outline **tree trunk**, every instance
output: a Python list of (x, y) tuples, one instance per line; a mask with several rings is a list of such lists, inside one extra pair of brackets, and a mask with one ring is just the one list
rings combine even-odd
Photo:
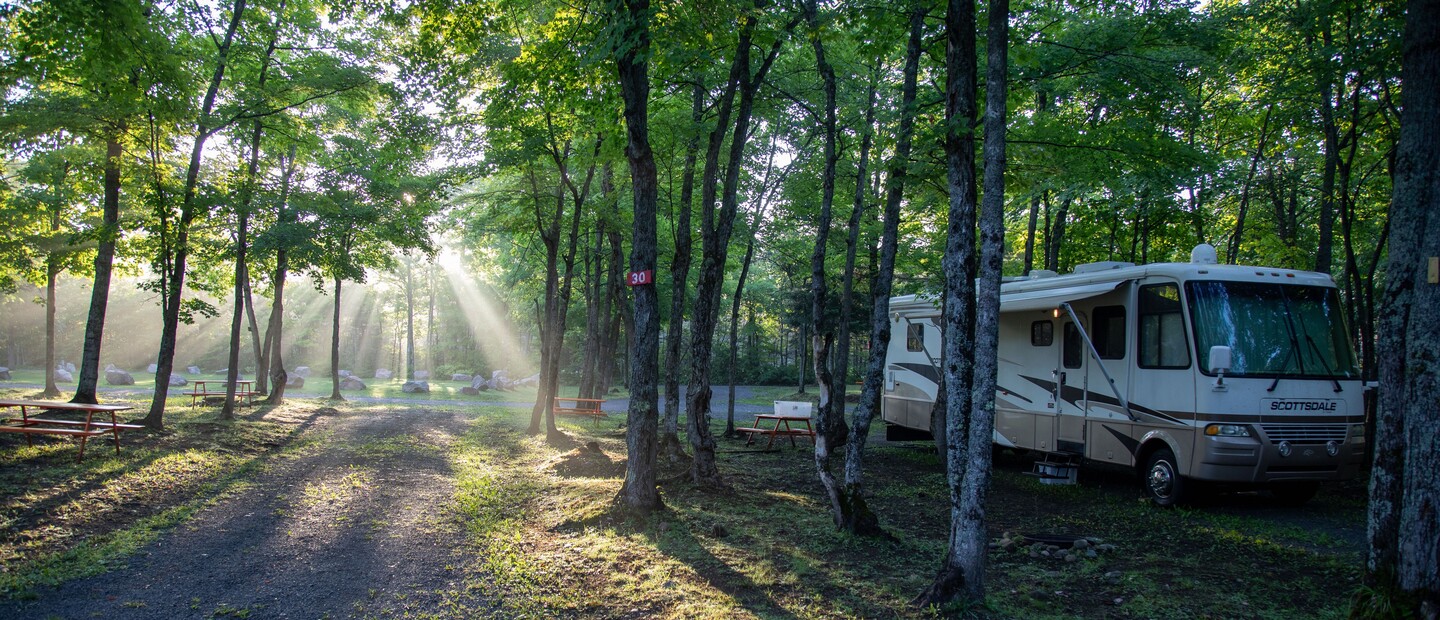
[(1068, 211), (1071, 204), (1072, 198), (1066, 197), (1062, 201), (1053, 219), (1052, 225), (1047, 236), (1046, 243), (1047, 254), (1045, 264), (1045, 269), (1058, 272), (1060, 268), (1059, 263), (1059, 256), (1068, 218)]
[[(932, 584), (917, 600), (919, 604), (944, 606), (960, 601), (983, 601), (984, 558), (986, 552), (983, 523), (983, 489), (976, 488), (974, 475), (969, 471), (972, 443), (971, 399), (975, 368), (975, 231), (977, 207), (973, 132), (976, 116), (975, 4), (961, 0), (950, 0), (946, 19), (947, 41), (946, 119), (948, 128), (945, 142), (949, 192), (949, 218), (944, 262), (945, 290), (943, 369), (947, 402), (947, 478), (950, 491), (951, 523), (947, 552)], [(991, 1), (991, 15), (1005, 16), (1004, 0)], [(1003, 38), (997, 43), (991, 33), (992, 45), (1004, 45)], [(1005, 70), (1002, 55), (999, 70)], [(987, 123), (987, 138), (991, 136)]]
[(119, 141), (123, 128), (106, 137), (106, 156), (103, 175), (103, 214), (97, 254), (94, 263), (94, 276), (90, 308), (87, 318), (80, 373), (75, 393), (70, 402), (76, 403), (96, 404), (101, 346), (108, 305), (108, 297), (113, 261), (118, 235), (118, 216), (120, 185), (120, 159), (123, 153)]
[[(622, 87), (627, 134), (626, 154), (631, 168), (633, 191), (633, 236), (630, 267), (635, 271), (654, 269), (657, 258), (656, 204), (659, 198), (656, 167), (648, 139), (648, 112), (649, 0), (629, 0), (624, 3), (629, 15), (618, 16), (624, 24), (625, 39), (629, 44), (618, 53), (617, 70)], [(658, 408), (658, 338), (660, 326), (658, 294), (655, 283), (633, 287), (635, 298), (631, 332), (634, 342), (629, 348), (632, 373), (630, 380), (631, 397), (628, 411), (626, 436), (628, 455), (625, 479), (618, 498), (630, 510), (646, 514), (663, 507), (656, 484)]]
[[(288, 253), (283, 243), (276, 251), (276, 264), (273, 282), (274, 291), (266, 337), (269, 354), (265, 356), (266, 362), (266, 370), (271, 377), (272, 389), (264, 403), (272, 405), (283, 404), (288, 374), (285, 369), (283, 356), (284, 292), (288, 270)], [(296, 146), (292, 144), (283, 167), (281, 190), (276, 225), (281, 226), (294, 223), (295, 215), (287, 208), (292, 179), (296, 169)]]
[(180, 214), (169, 271), (165, 278), (165, 302), (162, 314), (162, 330), (157, 357), (156, 390), (148, 413), (140, 422), (153, 430), (163, 429), (163, 414), (169, 390), (159, 390), (159, 386), (167, 386), (173, 366), (189, 247), (189, 229), (196, 215), (195, 197), (204, 146), (209, 137), (221, 128), (208, 125), (224, 75), (230, 47), (239, 26), (247, 0), (234, 0), (231, 19), (224, 37), (217, 50), (217, 63), (197, 118), (196, 133), (188, 164)]
[(406, 381), (415, 381), (415, 359), (416, 351), (414, 333), (414, 316), (413, 263), (408, 255), (404, 258), (405, 266), (404, 277), (406, 305), (405, 375)]
[(340, 392), (340, 356), (339, 352), (340, 344), (340, 329), (342, 280), (338, 276), (333, 279), (334, 285), (334, 296), (332, 320), (332, 340), (330, 350), (330, 372), (332, 380), (332, 392), (330, 396), (331, 400), (339, 401), (344, 400)]
[(854, 432), (846, 448), (844, 497), (847, 503), (842, 508), (843, 521), (841, 527), (855, 535), (876, 535), (882, 533), (877, 517), (869, 507), (865, 497), (863, 478), (864, 451), (875, 412), (879, 410), (886, 356), (891, 335), (889, 312), (889, 299), (892, 289), (900, 213), (912, 144), (919, 59), (923, 46), (924, 20), (928, 10), (923, 3), (917, 3), (910, 11), (910, 32), (903, 75), (899, 126), (895, 154), (888, 166), (887, 183), (879, 256), (872, 292), (871, 336), (869, 357), (860, 399), (853, 415)]
[[(711, 133), (703, 179), (702, 220), (702, 243), (703, 255), (698, 282), (691, 339), (691, 376), (687, 395), (688, 431), (692, 449), (691, 478), (698, 486), (723, 487), (715, 459), (715, 440), (709, 428), (711, 408), (711, 356), (730, 237), (738, 204), (738, 180), (755, 92), (774, 57), (768, 58), (753, 81), (750, 74), (750, 50), (754, 19), (742, 19), (736, 54), (727, 86), (720, 102), (721, 109), (715, 130)], [(738, 86), (740, 97), (719, 213), (715, 210), (715, 181), (718, 177), (720, 149), (724, 140), (734, 93)], [(778, 52), (778, 38), (771, 52)]]
[(1440, 287), (1427, 277), (1440, 253), (1440, 155), (1440, 33), (1433, 24), (1440, 23), (1440, 0), (1415, 0), (1408, 4), (1403, 60), (1405, 95), (1396, 160), (1391, 219), (1406, 224), (1390, 230), (1390, 246), (1379, 332), (1380, 403), (1369, 501), (1368, 532), (1370, 547), (1366, 578), (1370, 593), (1356, 601), (1355, 617), (1377, 617), (1382, 614), (1428, 618), (1440, 617), (1440, 578), (1435, 569), (1440, 560), (1440, 520), (1434, 507), (1440, 502), (1440, 481), (1432, 461), (1440, 440), (1440, 368), (1440, 336), (1433, 327), (1440, 318)]
[(673, 466), (688, 463), (690, 459), (678, 437), (678, 426), (680, 403), (680, 373), (686, 300), (688, 296), (688, 276), (691, 264), (692, 250), (691, 218), (695, 171), (699, 144), (699, 133), (703, 117), (705, 88), (701, 79), (697, 77), (692, 90), (692, 130), (696, 133), (687, 140), (682, 179), (680, 209), (675, 218), (675, 249), (671, 264), (671, 314), (666, 343), (666, 359), (664, 371), (665, 395), (663, 419), (661, 424), (659, 452), (662, 461)]
[(831, 470), (831, 456), (834, 451), (842, 450), (848, 438), (848, 431), (843, 418), (843, 378), (837, 378), (831, 368), (831, 349), (835, 340), (835, 326), (826, 320), (827, 288), (825, 268), (827, 244), (832, 221), (836, 170), (838, 159), (838, 124), (836, 112), (836, 80), (833, 68), (828, 62), (820, 33), (817, 0), (804, 0), (801, 11), (810, 30), (809, 35), (824, 93), (823, 148), (823, 170), (821, 174), (821, 203), (811, 261), (811, 345), (819, 399), (814, 417), (816, 435), (814, 456), (818, 477), (828, 497), (832, 514), (837, 526), (841, 525), (840, 515), (844, 504), (841, 487)]
[[(45, 306), (46, 310), (45, 345), (45, 387), (40, 396), (47, 398), (54, 398), (61, 395), (56, 382), (57, 363), (55, 341), (56, 303), (56, 288), (58, 276), (60, 269), (58, 260), (54, 255), (46, 258), (46, 299)], [(58, 220), (52, 230), (58, 230)]]

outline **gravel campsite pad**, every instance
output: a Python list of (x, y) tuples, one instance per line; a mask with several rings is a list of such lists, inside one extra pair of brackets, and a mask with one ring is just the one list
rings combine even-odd
[(464, 528), (449, 509), (455, 487), (445, 449), (465, 430), (466, 418), (458, 413), (418, 408), (341, 413), (329, 408), (311, 410), (313, 427), (306, 432), (319, 439), (293, 456), (277, 458), (247, 489), (202, 511), (196, 518), (141, 549), (123, 569), (53, 587), (37, 587), (32, 600), (0, 601), (0, 618), (194, 618), (225, 617), (283, 618), (410, 617), (445, 608), (452, 612), (490, 606), (463, 593), (462, 582)]

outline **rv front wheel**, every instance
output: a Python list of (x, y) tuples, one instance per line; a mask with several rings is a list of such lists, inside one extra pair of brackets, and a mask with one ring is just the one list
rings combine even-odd
[(1178, 472), (1175, 455), (1169, 448), (1159, 448), (1151, 454), (1145, 467), (1143, 484), (1146, 494), (1156, 506), (1169, 507), (1176, 505), (1181, 498), (1184, 490), (1184, 481)]

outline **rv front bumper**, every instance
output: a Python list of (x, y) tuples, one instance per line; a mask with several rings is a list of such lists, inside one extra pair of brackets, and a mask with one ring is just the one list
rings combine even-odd
[(1228, 436), (1222, 437), (1201, 435), (1197, 440), (1195, 466), (1190, 474), (1194, 479), (1235, 483), (1265, 483), (1295, 481), (1335, 481), (1353, 478), (1362, 466), (1365, 450), (1363, 427), (1359, 425), (1331, 437), (1297, 437), (1282, 430), (1268, 434), (1265, 426), (1250, 426), (1250, 436), (1238, 437)]

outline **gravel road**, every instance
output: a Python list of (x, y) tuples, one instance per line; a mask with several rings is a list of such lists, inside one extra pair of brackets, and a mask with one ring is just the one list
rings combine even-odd
[(278, 458), (245, 490), (203, 511), (193, 520), (143, 548), (123, 569), (51, 588), (38, 588), (34, 600), (0, 601), (0, 618), (31, 619), (66, 618), (161, 619), (226, 617), (295, 618), (408, 617), (445, 610), (447, 617), (484, 616), (493, 606), (467, 594), (461, 584), (464, 532), (448, 510), (455, 484), (443, 450), (464, 428), (464, 415), (416, 408), (348, 415), (319, 407), (307, 414), (322, 440), (296, 458)]

